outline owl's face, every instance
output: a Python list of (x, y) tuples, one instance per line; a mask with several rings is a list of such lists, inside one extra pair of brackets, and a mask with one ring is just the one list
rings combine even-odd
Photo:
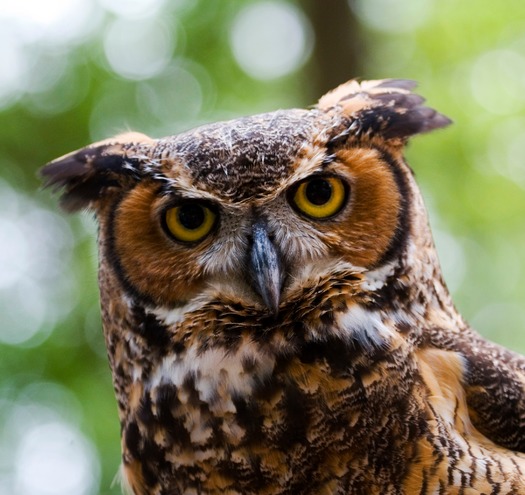
[[(305, 290), (338, 273), (368, 273), (379, 269), (401, 253), (407, 240), (411, 178), (400, 152), (408, 135), (445, 125), (449, 120), (419, 105), (422, 100), (408, 92), (408, 82), (367, 83), (373, 89), (347, 94), (360, 87), (353, 82), (324, 97), (317, 108), (309, 111), (300, 110), (282, 111), (206, 126), (178, 136), (155, 140), (136, 134), (124, 135), (73, 154), (49, 165), (45, 172), (53, 183), (66, 186), (65, 204), (73, 209), (90, 204), (96, 210), (101, 226), (102, 256), (114, 266), (124, 293), (147, 306), (166, 309), (181, 308), (216, 300), (231, 302), (251, 311), (275, 314)], [(71, 171), (71, 161), (76, 163), (75, 173)]]
[[(305, 286), (309, 278), (315, 278), (344, 264), (368, 270), (382, 261), (397, 231), (403, 205), (396, 182), (394, 165), (386, 153), (374, 148), (357, 148), (327, 152), (326, 143), (309, 143), (305, 132), (296, 132), (308, 115), (298, 113), (292, 120), (289, 116), (246, 119), (240, 130), (237, 123), (202, 129), (197, 139), (191, 134), (160, 142), (157, 146), (170, 148), (170, 158), (150, 177), (138, 183), (120, 200), (111, 220), (112, 241), (111, 250), (121, 267), (122, 275), (140, 296), (157, 305), (168, 307), (186, 304), (197, 296), (213, 298), (219, 295), (248, 307), (266, 306), (273, 312), (292, 293)], [(254, 136), (263, 136), (270, 132), (288, 137), (282, 141), (253, 143)], [(235, 143), (228, 142), (227, 136), (235, 134)]]

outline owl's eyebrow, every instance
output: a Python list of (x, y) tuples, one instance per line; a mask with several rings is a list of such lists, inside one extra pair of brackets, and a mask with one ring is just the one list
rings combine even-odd
[(172, 178), (165, 175), (161, 172), (156, 170), (155, 171), (150, 171), (144, 175), (144, 179), (146, 179), (158, 186), (158, 193), (162, 196), (173, 196), (176, 188), (176, 181)]
[[(327, 153), (321, 162), (321, 164), (320, 164), (322, 168), (325, 168), (331, 164), (336, 160), (336, 154), (334, 153)], [(328, 152), (328, 147), (327, 150)]]
[(168, 184), (163, 184), (158, 191), (158, 195), (164, 198), (167, 198), (167, 200), (170, 204), (174, 202), (176, 203), (182, 201), (190, 199), (199, 199), (191, 196), (184, 195), (183, 191), (181, 191), (173, 187)]
[(147, 174), (147, 178), (153, 182), (160, 184), (160, 191), (162, 194), (166, 194), (171, 193), (176, 182), (174, 179), (167, 176), (161, 172), (157, 170), (153, 171), (153, 170)]
[(190, 195), (183, 189), (177, 187), (175, 181), (169, 178), (167, 182), (159, 181), (160, 185), (159, 194), (164, 197), (168, 197), (175, 201), (180, 200), (195, 199), (195, 195)]
[(165, 179), (159, 178), (155, 181), (159, 184), (158, 195), (169, 199), (170, 202), (193, 200), (202, 201), (208, 203), (214, 203), (216, 199), (212, 196), (207, 194), (203, 191), (200, 193), (193, 190), (189, 191), (183, 187), (177, 187), (177, 184), (175, 180), (167, 177)]
[(359, 137), (362, 131), (362, 127), (361, 123), (358, 119), (354, 119), (348, 123), (345, 129), (330, 138), (326, 143), (327, 156), (333, 154), (334, 150), (348, 141), (350, 135), (354, 135), (355, 137)]
[(159, 194), (163, 196), (174, 196), (174, 193), (173, 184), (168, 181), (162, 181), (162, 179), (158, 182), (161, 182), (160, 191), (159, 189)]

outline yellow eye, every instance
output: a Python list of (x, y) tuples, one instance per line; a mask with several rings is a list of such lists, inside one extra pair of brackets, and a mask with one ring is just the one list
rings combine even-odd
[(347, 197), (347, 189), (342, 180), (336, 177), (315, 176), (300, 183), (293, 195), (292, 200), (296, 208), (301, 212), (312, 218), (327, 218), (332, 216), (339, 212), (345, 204)]
[(196, 202), (187, 202), (169, 209), (165, 213), (165, 225), (170, 234), (178, 241), (190, 243), (199, 241), (209, 234), (216, 222), (217, 215), (208, 207)]

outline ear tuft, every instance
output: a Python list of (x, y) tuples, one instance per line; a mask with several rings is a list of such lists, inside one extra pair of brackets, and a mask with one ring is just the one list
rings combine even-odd
[(424, 98), (411, 92), (416, 85), (415, 81), (398, 79), (364, 81), (360, 83), (354, 80), (345, 83), (323, 96), (319, 101), (318, 108), (329, 113), (333, 113), (349, 120), (356, 136), (370, 135), (377, 135), (385, 139), (398, 139), (405, 140), (413, 135), (426, 132), (449, 125), (451, 120), (432, 109), (423, 106)]
[(140, 178), (138, 156), (143, 154), (156, 141), (140, 133), (126, 133), (107, 140), (101, 141), (52, 161), (41, 170), (44, 186), (63, 191), (61, 198), (61, 204), (64, 209), (71, 212), (90, 207), (111, 187), (121, 187), (127, 181), (134, 181)]

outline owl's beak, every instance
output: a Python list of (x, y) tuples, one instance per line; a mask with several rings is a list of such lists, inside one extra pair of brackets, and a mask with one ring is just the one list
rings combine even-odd
[(278, 313), (283, 278), (282, 273), (280, 257), (274, 245), (270, 239), (264, 223), (259, 221), (254, 224), (252, 228), (252, 233), (253, 243), (251, 247), (250, 258), (250, 270), (254, 287), (263, 300), (266, 305), (274, 314)]

